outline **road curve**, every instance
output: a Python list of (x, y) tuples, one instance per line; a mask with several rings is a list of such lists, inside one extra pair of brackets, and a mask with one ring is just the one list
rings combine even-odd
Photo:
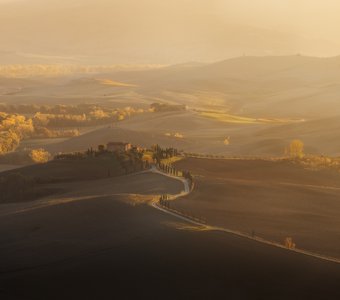
[[(311, 257), (334, 263), (340, 264), (340, 259), (300, 249), (289, 249), (283, 245), (276, 242), (271, 241), (258, 237), (253, 237), (238, 231), (228, 229), (220, 227), (212, 226), (207, 225), (194, 220), (180, 214), (174, 210), (170, 210), (160, 205), (158, 200), (151, 203), (152, 207), (167, 214), (192, 224), (203, 227), (207, 230), (213, 231), (217, 231), (235, 235), (244, 238), (264, 244), (275, 247), (290, 251)], [(184, 178), (170, 175), (159, 170), (154, 166), (148, 171), (154, 173), (155, 173), (178, 180), (182, 182), (184, 186), (184, 190), (180, 194), (172, 195), (170, 196), (169, 200), (174, 200), (186, 196), (191, 193), (193, 189), (190, 190), (190, 186), (188, 180)]]

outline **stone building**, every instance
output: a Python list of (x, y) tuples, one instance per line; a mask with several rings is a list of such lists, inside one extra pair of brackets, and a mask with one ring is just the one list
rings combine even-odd
[(107, 145), (107, 151), (114, 152), (118, 151), (119, 152), (125, 152), (131, 149), (132, 147), (133, 146), (129, 143), (119, 142), (109, 142)]

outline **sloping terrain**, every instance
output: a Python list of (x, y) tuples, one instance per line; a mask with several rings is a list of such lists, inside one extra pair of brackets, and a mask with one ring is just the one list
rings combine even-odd
[(0, 165), (0, 173), (3, 172), (10, 170), (12, 170), (17, 168), (19, 167), (15, 165), (1, 164)]
[(136, 145), (147, 147), (157, 143), (161, 144), (165, 146), (182, 148), (187, 142), (180, 140), (176, 144), (176, 139), (168, 137), (163, 134), (133, 130), (124, 129), (115, 125), (111, 125), (113, 126), (104, 127), (100, 129), (78, 137), (73, 138), (63, 142), (49, 145), (43, 147), (52, 153), (56, 153), (61, 151), (65, 152), (80, 151), (90, 148), (90, 147), (97, 148), (98, 145), (103, 144), (105, 145), (109, 142), (115, 141), (130, 142)]
[[(192, 108), (222, 109), (236, 115), (260, 118), (306, 118), (310, 119), (323, 117), (334, 116), (338, 110), (338, 100), (340, 93), (340, 87), (338, 80), (340, 73), (340, 57), (324, 58), (319, 58), (296, 55), (290, 56), (240, 57), (210, 64), (185, 64), (167, 67), (142, 70), (111, 71), (86, 74), (86, 66), (83, 74), (71, 74), (51, 80), (40, 78), (40, 85), (26, 80), (3, 78), (1, 86), (2, 94), (0, 100), (4, 102), (11, 102), (68, 103), (81, 103), (85, 101), (100, 102), (110, 101), (120, 103), (139, 103), (143, 105), (155, 102), (164, 102), (184, 104), (188, 105)], [(116, 84), (103, 84), (111, 81)]]
[(178, 193), (182, 188), (180, 182), (155, 174), (142, 174), (134, 176), (84, 183), (70, 184), (68, 194), (36, 202), (0, 206), (0, 287), (1, 299), (99, 299), (113, 298), (130, 299), (134, 298), (193, 299), (221, 298), (244, 299), (252, 298), (269, 299), (336, 299), (340, 296), (338, 288), (340, 277), (340, 267), (336, 264), (325, 262), (229, 235), (201, 230), (162, 213), (145, 204), (160, 193)]
[(53, 160), (47, 163), (30, 165), (20, 168), (15, 168), (14, 172), (10, 168), (8, 172), (4, 172), (4, 175), (16, 173), (38, 179), (39, 181), (46, 182), (52, 181), (63, 182), (81, 180), (99, 179), (111, 176), (117, 176), (125, 174), (125, 172), (118, 160), (112, 157), (106, 157), (100, 158), (93, 159), (89, 158), (85, 159), (61, 160)]
[(46, 104), (51, 105), (62, 104), (103, 103), (114, 102), (117, 107), (125, 107), (129, 105), (147, 106), (151, 103), (143, 99), (143, 95), (138, 94), (134, 85), (107, 78), (98, 71), (86, 72), (86, 67), (84, 67), (84, 73), (75, 73), (65, 74), (57, 75), (49, 74), (43, 75), (43, 70), (41, 75), (37, 76), (28, 76), (30, 79), (10, 78), (0, 78), (0, 101), (9, 104), (35, 104), (42, 105)]
[(317, 171), (306, 170), (302, 166), (286, 161), (244, 160), (240, 159), (228, 160), (189, 159), (175, 163), (179, 169), (191, 170), (195, 178), (196, 187), (193, 193), (183, 199), (176, 200), (173, 206), (180, 210), (189, 211), (194, 215), (206, 218), (209, 224), (220, 226), (250, 235), (254, 232), (257, 236), (280, 243), (287, 237), (292, 237), (298, 248), (318, 253), (340, 258), (340, 235), (338, 229), (340, 225), (339, 221), (340, 204), (339, 200), (340, 190), (340, 172), (325, 169)]
[(283, 156), (286, 148), (293, 139), (300, 139), (304, 142), (306, 153), (336, 156), (340, 154), (340, 125), (338, 116), (308, 121), (296, 122), (249, 123), (221, 121), (203, 116), (198, 112), (188, 110), (183, 112), (153, 113), (140, 115), (111, 126), (104, 127), (98, 130), (59, 143), (42, 145), (46, 149), (52, 153), (63, 151), (81, 151), (90, 147), (96, 148), (99, 144), (105, 144), (110, 141), (124, 141), (147, 147), (157, 143), (165, 147), (174, 147), (187, 152), (232, 156)]
[(205, 107), (211, 107), (229, 109), (231, 113), (260, 118), (272, 117), (283, 118), (312, 118), (333, 115), (338, 108), (338, 99), (340, 88), (337, 79), (340, 75), (339, 65), (340, 61), (339, 57), (327, 58), (316, 58), (297, 55), (296, 56), (266, 57), (241, 57), (211, 64), (201, 65), (182, 65), (143, 72), (118, 73), (112, 74), (113, 78), (138, 84), (140, 93), (168, 101), (185, 104), (194, 108)]
[(52, 152), (81, 150), (113, 140), (125, 140), (144, 146), (158, 143), (164, 146), (174, 146), (189, 152), (224, 155), (268, 156), (281, 156), (292, 139), (300, 138), (305, 144), (307, 152), (329, 155), (339, 155), (340, 144), (339, 131), (339, 104), (340, 86), (337, 79), (340, 75), (340, 57), (326, 58), (318, 58), (295, 55), (278, 57), (241, 57), (211, 64), (200, 64), (192, 63), (153, 69), (134, 71), (108, 72), (104, 74), (68, 76), (53, 78), (20, 79), (16, 78), (0, 80), (0, 88), (3, 92), (0, 101), (10, 103), (102, 103), (116, 107), (130, 106), (147, 108), (153, 102), (188, 105), (188, 112), (145, 114), (120, 123), (116, 126), (54, 145), (45, 146)]

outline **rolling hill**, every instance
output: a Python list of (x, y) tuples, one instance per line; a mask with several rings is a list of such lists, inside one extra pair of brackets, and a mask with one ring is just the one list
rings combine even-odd
[(340, 57), (324, 58), (319, 58), (296, 55), (295, 56), (263, 57), (240, 57), (210, 64), (197, 64), (193, 63), (153, 69), (134, 71), (110, 71), (89, 75), (77, 75), (51, 80), (41, 80), (32, 86), (32, 83), (7, 79), (2, 82), (1, 86), (3, 90), (7, 88), (17, 89), (17, 93), (1, 96), (0, 100), (4, 102), (30, 102), (34, 100), (41, 102), (45, 101), (66, 102), (71, 98), (73, 102), (91, 101), (96, 102), (123, 102), (141, 104), (156, 102), (163, 102), (184, 104), (196, 109), (198, 108), (223, 110), (236, 115), (259, 118), (301, 118), (310, 119), (334, 116), (338, 110), (338, 101), (340, 93), (340, 86), (337, 79), (340, 75)]
[(19, 300), (59, 299), (127, 298), (144, 297), (171, 299), (193, 298), (197, 299), (220, 298), (228, 295), (236, 299), (244, 299), (256, 297), (263, 299), (274, 299), (278, 296), (291, 299), (314, 299), (339, 297), (338, 283), (340, 279), (340, 270), (337, 264), (326, 262), (231, 235), (202, 229), (159, 211), (147, 205), (160, 193), (177, 194), (183, 188), (178, 181), (156, 174), (142, 174), (133, 176), (96, 181), (70, 184), (66, 194), (54, 196), (34, 203), (22, 203), (0, 206), (0, 260), (1, 264), (0, 279), (0, 291), (1, 299)]
[(175, 147), (186, 152), (231, 156), (283, 156), (286, 148), (293, 139), (301, 139), (305, 145), (306, 154), (321, 154), (335, 156), (340, 155), (340, 138), (339, 117), (332, 117), (301, 122), (274, 123), (249, 123), (221, 121), (213, 118), (208, 118), (197, 112), (188, 110), (183, 112), (154, 113), (142, 114), (114, 125), (102, 127), (103, 128), (60, 142), (40, 146), (53, 153), (63, 152), (82, 151), (91, 147), (95, 148), (100, 144), (105, 144), (110, 141), (124, 141), (145, 147), (149, 147), (154, 144), (159, 144), (165, 147)]
[[(121, 139), (148, 146), (154, 143), (159, 143), (165, 146), (175, 146), (186, 151), (230, 155), (282, 155), (285, 147), (292, 139), (299, 138), (305, 142), (307, 152), (331, 155), (339, 155), (338, 133), (339, 129), (339, 105), (340, 87), (338, 80), (340, 73), (340, 57), (319, 58), (296, 55), (276, 57), (240, 57), (210, 64), (191, 63), (153, 69), (133, 71), (119, 71), (88, 75), (30, 79), (8, 78), (1, 80), (0, 91), (0, 101), (8, 103), (95, 103), (109, 104), (118, 107), (132, 106), (145, 108), (155, 102), (188, 105), (188, 111), (184, 113), (145, 115), (122, 122), (113, 132), (114, 128), (99, 131), (95, 134), (83, 136), (56, 146), (46, 146), (53, 152), (79, 150), (115, 139)], [(230, 142), (227, 148), (223, 141), (230, 137)], [(177, 134), (185, 138), (173, 138)]]
[(309, 170), (297, 164), (287, 161), (276, 161), (231, 159), (227, 160), (195, 159), (189, 158), (175, 163), (177, 168), (191, 170), (195, 180), (196, 188), (190, 195), (171, 203), (171, 207), (206, 219), (209, 224), (241, 232), (251, 236), (253, 230), (257, 236), (282, 244), (286, 237), (292, 237), (298, 248), (303, 249), (333, 257), (340, 258), (339, 244), (340, 236), (337, 229), (339, 225), (339, 213), (340, 175), (338, 171), (326, 169), (320, 170)]
[(316, 58), (297, 55), (295, 56), (273, 57), (241, 57), (211, 64), (171, 67), (145, 72), (119, 73), (114, 76), (134, 83), (140, 86), (140, 93), (171, 102), (184, 103), (194, 108), (207, 107), (224, 108), (235, 114), (248, 115), (257, 117), (310, 118), (333, 115), (337, 111), (340, 87), (337, 79), (340, 75), (340, 57), (324, 58)]

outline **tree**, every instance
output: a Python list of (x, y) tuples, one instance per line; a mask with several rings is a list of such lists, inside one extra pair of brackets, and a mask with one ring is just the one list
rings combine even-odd
[(294, 249), (296, 248), (296, 244), (294, 243), (292, 238), (290, 237), (286, 237), (284, 241), (284, 246), (289, 249)]
[(101, 109), (96, 109), (90, 113), (91, 117), (94, 117), (92, 118), (99, 120), (97, 119), (102, 119), (109, 118), (109, 115)]
[(298, 158), (302, 158), (304, 155), (304, 143), (300, 140), (296, 139), (292, 141), (291, 142), (288, 149), (288, 154), (291, 156), (289, 157)]
[(45, 163), (49, 161), (51, 157), (50, 153), (46, 151), (43, 149), (34, 149), (33, 151), (32, 149), (29, 155), (34, 162), (37, 163)]

